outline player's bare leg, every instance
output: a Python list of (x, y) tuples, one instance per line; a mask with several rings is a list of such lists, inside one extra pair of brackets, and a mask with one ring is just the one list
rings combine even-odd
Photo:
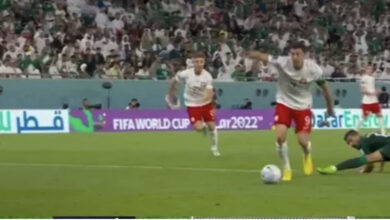
[(367, 116), (362, 116), (362, 118), (358, 123), (356, 129), (358, 132), (360, 130), (363, 124), (367, 118)]
[(218, 133), (217, 128), (215, 122), (207, 122), (207, 124), (211, 137), (212, 140), (211, 151), (214, 156), (216, 156), (216, 157), (221, 155), (218, 149)]
[(198, 122), (194, 123), (193, 128), (194, 126), (194, 129), (198, 132), (203, 132), (204, 128), (205, 128), (204, 123), (203, 121), (196, 121)]
[(311, 154), (311, 150), (310, 133), (306, 132), (299, 132), (297, 135), (298, 141), (301, 146), (304, 153), (303, 162), (304, 173), (307, 175), (311, 175), (313, 172), (313, 166)]
[(281, 124), (277, 124), (275, 127), (276, 133), (276, 149), (282, 161), (283, 165), (283, 176), (282, 180), (285, 181), (290, 181), (292, 177), (291, 167), (290, 164), (288, 152), (288, 146), (286, 141), (288, 129), (289, 128), (285, 125)]
[(197, 121), (193, 126), (194, 128), (197, 132), (202, 132), (206, 137), (207, 133), (207, 127), (205, 122), (201, 121)]
[(378, 113), (380, 114), (377, 114), (377, 117), (380, 130), (382, 135), (385, 135), (386, 133), (384, 124), (382, 114)]

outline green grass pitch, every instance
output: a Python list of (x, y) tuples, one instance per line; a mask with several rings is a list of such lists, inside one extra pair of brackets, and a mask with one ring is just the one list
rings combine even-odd
[[(289, 217), (353, 216), (362, 217), (390, 217), (390, 181), (389, 168), (382, 174), (361, 175), (353, 171), (345, 171), (332, 176), (321, 176), (316, 173), (312, 176), (304, 176), (302, 169), (302, 154), (293, 134), (289, 134), (290, 155), (293, 168), (293, 181), (276, 185), (266, 185), (261, 182), (259, 171), (265, 164), (276, 164), (280, 166), (274, 144), (274, 135), (272, 131), (242, 131), (238, 132), (220, 132), (220, 149), (223, 156), (213, 159), (209, 150), (210, 139), (194, 132), (157, 133), (85, 134), (51, 135), (0, 135), (0, 216), (7, 217), (93, 216), (180, 217)], [(342, 141), (343, 131), (314, 131), (312, 137), (314, 162), (316, 166), (332, 164), (358, 155), (359, 153), (347, 147)]]

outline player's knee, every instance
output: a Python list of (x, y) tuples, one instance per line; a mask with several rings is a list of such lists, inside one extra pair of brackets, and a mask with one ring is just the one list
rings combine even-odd
[(202, 131), (203, 131), (204, 127), (203, 124), (197, 123), (199, 124), (196, 124), (194, 125), (194, 129), (199, 132)]
[(383, 161), (384, 159), (382, 153), (378, 151), (375, 152), (367, 155), (366, 154), (366, 158), (368, 162), (376, 162)]
[(208, 127), (209, 131), (214, 131), (216, 127), (215, 124), (208, 124)]
[(307, 147), (308, 145), (308, 141), (303, 139), (298, 139), (298, 143), (303, 147)]
[(286, 137), (282, 135), (278, 135), (276, 139), (276, 140), (279, 145), (283, 145), (281, 144), (285, 143), (286, 139)]

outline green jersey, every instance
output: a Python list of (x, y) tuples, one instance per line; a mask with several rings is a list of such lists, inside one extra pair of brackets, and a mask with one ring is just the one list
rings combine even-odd
[(383, 135), (374, 133), (372, 133), (362, 137), (360, 144), (361, 149), (362, 151), (365, 155), (370, 154), (377, 151), (381, 152), (382, 155), (384, 160), (390, 160), (390, 136)]

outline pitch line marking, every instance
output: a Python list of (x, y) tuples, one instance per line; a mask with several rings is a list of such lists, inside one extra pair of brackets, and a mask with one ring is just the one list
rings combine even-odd
[(239, 169), (217, 168), (207, 168), (185, 167), (174, 167), (166, 166), (168, 167), (158, 166), (131, 165), (128, 166), (124, 165), (101, 165), (79, 164), (52, 164), (32, 163), (0, 163), (0, 166), (7, 167), (5, 166), (12, 167), (47, 167), (70, 168), (92, 168), (115, 169), (139, 169), (162, 170), (170, 170), (183, 171), (206, 172), (225, 172), (248, 173), (256, 173), (261, 170), (249, 169)]

